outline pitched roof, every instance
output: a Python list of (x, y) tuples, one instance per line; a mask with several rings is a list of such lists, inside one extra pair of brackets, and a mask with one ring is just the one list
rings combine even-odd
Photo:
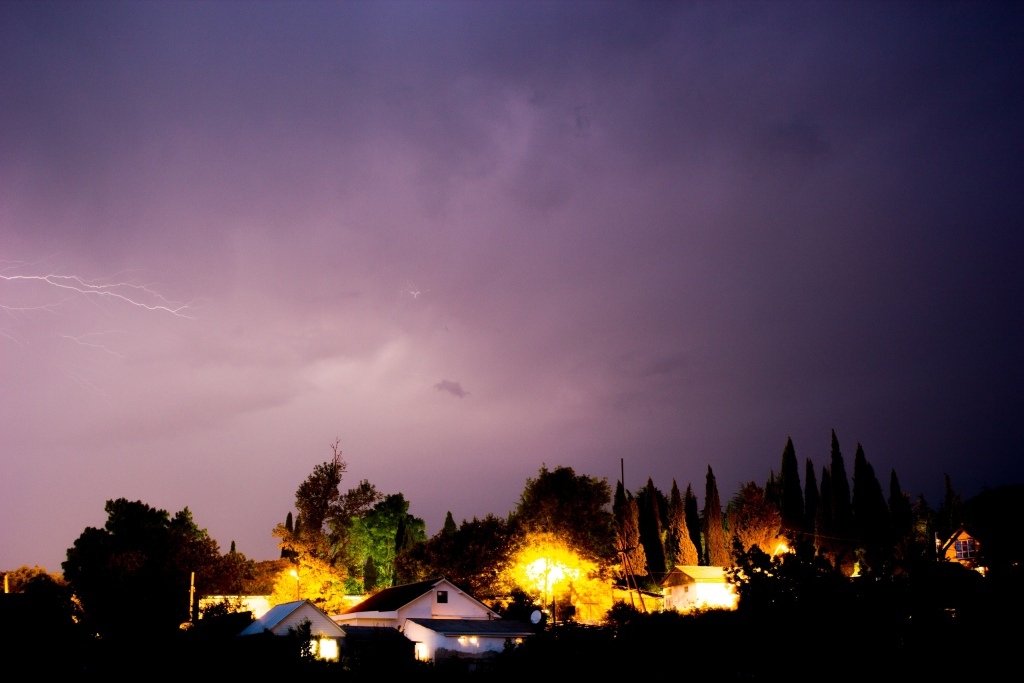
[(387, 588), (382, 590), (340, 614), (346, 614), (375, 611), (380, 612), (393, 612), (425, 594), (438, 584), (446, 580), (442, 578), (438, 578), (425, 581)]
[(726, 580), (725, 569), (722, 567), (706, 566), (684, 565), (676, 565), (662, 583), (663, 586), (676, 584), (670, 582), (676, 580), (680, 573), (692, 579), (696, 582), (723, 582)]
[(256, 635), (268, 631), (272, 631), (290, 616), (306, 606), (322, 614), (326, 622), (337, 628), (340, 636), (345, 634), (335, 623), (315, 605), (308, 599), (279, 604), (273, 607), (262, 616), (251, 624), (238, 634), (239, 636)]
[(513, 620), (496, 619), (492, 620), (470, 619), (450, 619), (410, 618), (409, 621), (425, 627), (437, 633), (448, 635), (519, 637), (533, 635), (534, 631), (526, 624)]

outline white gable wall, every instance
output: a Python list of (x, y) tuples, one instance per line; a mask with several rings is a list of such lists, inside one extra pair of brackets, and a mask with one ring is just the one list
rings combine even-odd
[(290, 629), (295, 629), (304, 621), (308, 620), (311, 625), (311, 632), (314, 636), (320, 634), (332, 637), (342, 637), (343, 633), (338, 626), (320, 610), (309, 604), (304, 604), (283, 619), (270, 630), (276, 635), (286, 635)]

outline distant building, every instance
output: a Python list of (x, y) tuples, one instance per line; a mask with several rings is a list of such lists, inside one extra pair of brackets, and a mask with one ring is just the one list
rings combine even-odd
[(701, 609), (736, 609), (738, 597), (732, 585), (728, 583), (724, 567), (696, 566), (688, 566), (676, 565), (661, 583), (664, 609), (685, 612)]

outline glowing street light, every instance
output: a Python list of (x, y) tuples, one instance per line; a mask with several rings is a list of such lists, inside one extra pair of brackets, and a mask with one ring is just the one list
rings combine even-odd
[(298, 571), (294, 569), (290, 571), (291, 576), (295, 577), (296, 583), (296, 600), (300, 600), (300, 584)]

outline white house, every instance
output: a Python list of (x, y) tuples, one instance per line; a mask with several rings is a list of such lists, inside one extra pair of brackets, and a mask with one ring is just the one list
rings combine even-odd
[(240, 636), (250, 636), (269, 632), (278, 636), (288, 635), (291, 630), (296, 629), (305, 622), (309, 622), (313, 642), (314, 654), (321, 659), (337, 661), (345, 634), (344, 630), (325, 613), (308, 600), (277, 604), (238, 634)]
[(500, 652), (507, 641), (518, 643), (533, 633), (529, 626), (512, 620), (504, 620), (494, 611), (444, 578), (441, 578), (384, 589), (342, 613), (330, 618), (341, 627), (393, 627), (415, 644), (414, 652), (417, 659), (427, 662), (448, 656), (477, 657)]
[(498, 614), (444, 578), (440, 578), (383, 589), (360, 603), (339, 614), (330, 616), (337, 625), (374, 626), (384, 626), (404, 630), (405, 623), (410, 618), (443, 619), (475, 619), (484, 620), (500, 618)]
[(676, 565), (661, 583), (663, 593), (664, 609), (686, 612), (698, 609), (735, 609), (739, 600), (732, 584), (727, 583), (724, 567), (688, 566)]

